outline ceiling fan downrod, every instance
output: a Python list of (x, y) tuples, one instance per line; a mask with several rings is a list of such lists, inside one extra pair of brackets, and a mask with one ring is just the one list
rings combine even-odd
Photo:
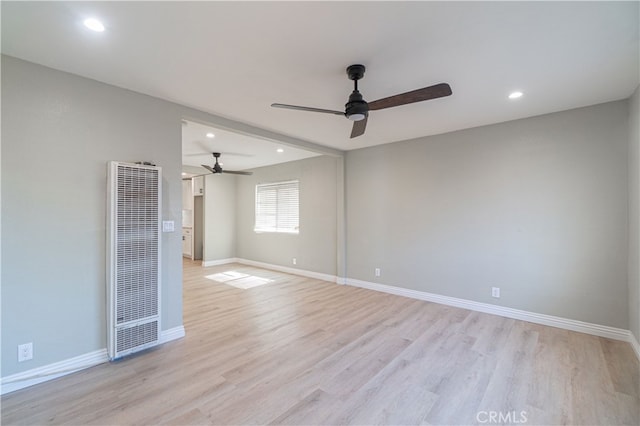
[(360, 121), (366, 119), (368, 116), (369, 108), (367, 103), (363, 98), (358, 89), (358, 80), (363, 78), (365, 70), (364, 65), (357, 64), (347, 67), (346, 71), (349, 78), (354, 81), (354, 89), (350, 96), (348, 101), (345, 105), (345, 116), (352, 121)]

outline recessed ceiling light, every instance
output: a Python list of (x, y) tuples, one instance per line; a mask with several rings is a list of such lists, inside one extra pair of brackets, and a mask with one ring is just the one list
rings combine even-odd
[(186, 176), (187, 174), (188, 173), (182, 172), (182, 176)]
[(523, 93), (519, 91), (515, 91), (511, 93), (508, 96), (509, 99), (517, 99), (523, 96)]
[(102, 32), (106, 29), (105, 28), (102, 22), (97, 19), (93, 18), (89, 18), (84, 20), (84, 25), (91, 30), (97, 32)]
[(278, 148), (277, 151), (279, 153), (283, 153), (284, 151), (284, 149), (280, 148)]
[(210, 132), (206, 134), (206, 137), (209, 138), (213, 138), (216, 136), (212, 133)]

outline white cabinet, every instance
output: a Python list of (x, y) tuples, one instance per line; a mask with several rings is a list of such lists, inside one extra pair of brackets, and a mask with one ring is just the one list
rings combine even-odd
[(188, 228), (183, 228), (182, 235), (182, 246), (183, 256), (191, 258), (192, 256), (193, 245), (192, 242), (192, 230)]
[(199, 177), (195, 177), (191, 180), (193, 181), (192, 190), (193, 196), (199, 196), (204, 194), (204, 176), (197, 176)]

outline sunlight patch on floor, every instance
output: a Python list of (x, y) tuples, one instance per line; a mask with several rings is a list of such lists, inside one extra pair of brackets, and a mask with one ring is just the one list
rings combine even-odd
[(234, 271), (227, 271), (205, 276), (207, 279), (242, 289), (248, 289), (264, 285), (272, 282), (275, 280), (255, 276)]

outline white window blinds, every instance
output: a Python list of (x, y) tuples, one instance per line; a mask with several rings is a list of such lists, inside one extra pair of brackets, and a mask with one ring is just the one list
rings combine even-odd
[(299, 233), (299, 181), (293, 181), (256, 185), (255, 212), (255, 232), (270, 232)]

